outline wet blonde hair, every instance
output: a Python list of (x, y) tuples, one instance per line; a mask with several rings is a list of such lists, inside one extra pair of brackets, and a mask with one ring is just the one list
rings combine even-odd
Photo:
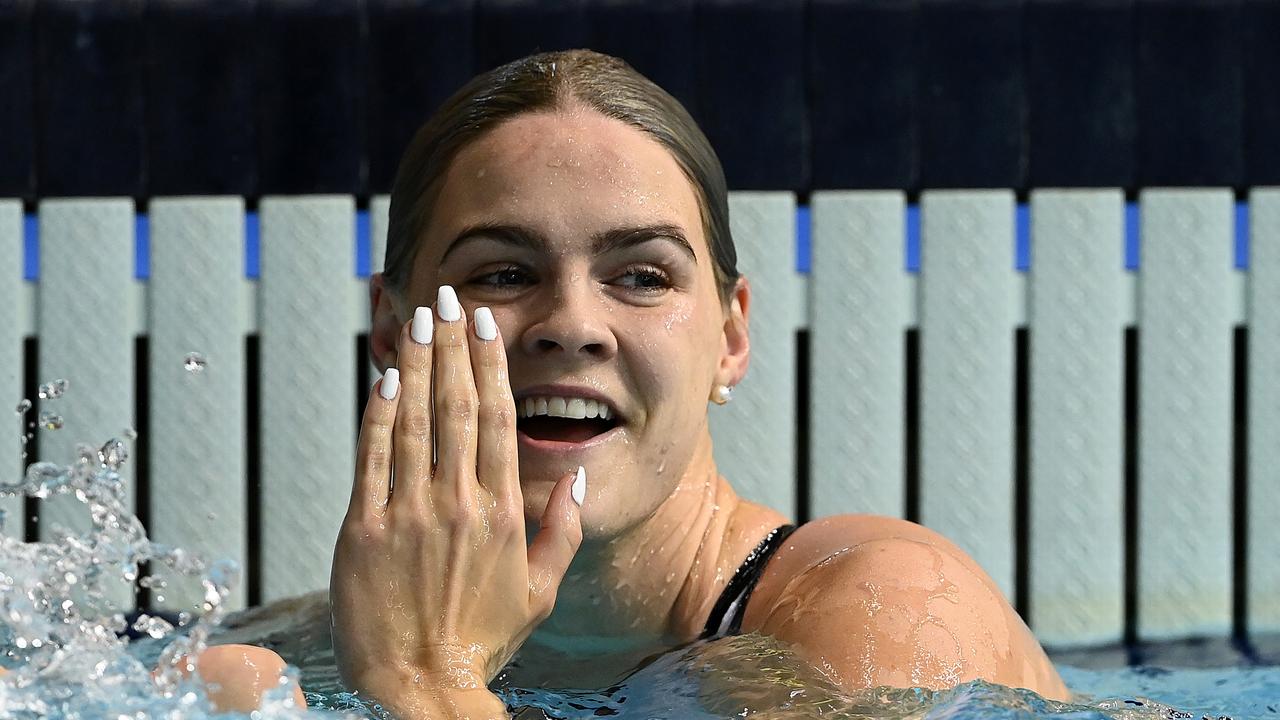
[(667, 148), (694, 188), (698, 200), (704, 233), (708, 241), (720, 298), (726, 305), (737, 279), (736, 252), (730, 232), (725, 178), (719, 161), (705, 136), (683, 106), (673, 97), (618, 58), (583, 49), (536, 54), (508, 63), (475, 77), (446, 101), (416, 133), (401, 160), (391, 193), (384, 276), (389, 289), (401, 294), (405, 288), (423, 232), (430, 220), (442, 177), (459, 150), (504, 121), (525, 113), (570, 108), (575, 102), (639, 129)]

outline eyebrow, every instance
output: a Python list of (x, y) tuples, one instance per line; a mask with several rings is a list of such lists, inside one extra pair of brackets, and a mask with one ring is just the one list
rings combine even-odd
[[(679, 248), (696, 264), (696, 254), (679, 226), (661, 223), (650, 225), (613, 228), (593, 235), (591, 239), (592, 252), (598, 255), (656, 239), (668, 240)], [(545, 250), (550, 244), (546, 237), (534, 230), (523, 227), (490, 222), (485, 222), (466, 227), (453, 239), (441, 259), (442, 264), (458, 246), (473, 239), (488, 238), (506, 244), (535, 251)]]

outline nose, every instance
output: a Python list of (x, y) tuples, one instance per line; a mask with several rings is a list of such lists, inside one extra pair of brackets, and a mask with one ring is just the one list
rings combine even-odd
[(599, 360), (611, 358), (617, 353), (617, 342), (609, 323), (609, 310), (595, 292), (591, 282), (579, 279), (556, 284), (547, 295), (546, 303), (536, 314), (538, 319), (529, 325), (522, 336), (523, 350), (535, 356), (563, 353), (573, 358), (588, 357)]

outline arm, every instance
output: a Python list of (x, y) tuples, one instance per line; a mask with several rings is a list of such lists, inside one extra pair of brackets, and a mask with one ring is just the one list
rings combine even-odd
[[(978, 678), (1008, 686), (1027, 688), (1051, 699), (1069, 699), (1068, 691), (1037, 641), (991, 580), (965, 553), (936, 533), (904, 521), (876, 518), (869, 534), (866, 526), (840, 533), (841, 518), (810, 538), (821, 546), (823, 534), (829, 542), (823, 552), (810, 548), (808, 561), (774, 586), (780, 588), (762, 602), (764, 613), (754, 619), (759, 631), (794, 644), (799, 654), (843, 687), (851, 690), (881, 686), (946, 688)], [(843, 535), (844, 542), (829, 543), (832, 535)], [(845, 516), (843, 523), (856, 524), (854, 516)]]

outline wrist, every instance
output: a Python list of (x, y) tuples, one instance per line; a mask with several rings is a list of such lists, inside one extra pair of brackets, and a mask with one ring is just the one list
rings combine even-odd
[(370, 695), (397, 720), (509, 720), (505, 704), (494, 694), (483, 687), (472, 689), (417, 687), (411, 690), (395, 693), (371, 693)]

